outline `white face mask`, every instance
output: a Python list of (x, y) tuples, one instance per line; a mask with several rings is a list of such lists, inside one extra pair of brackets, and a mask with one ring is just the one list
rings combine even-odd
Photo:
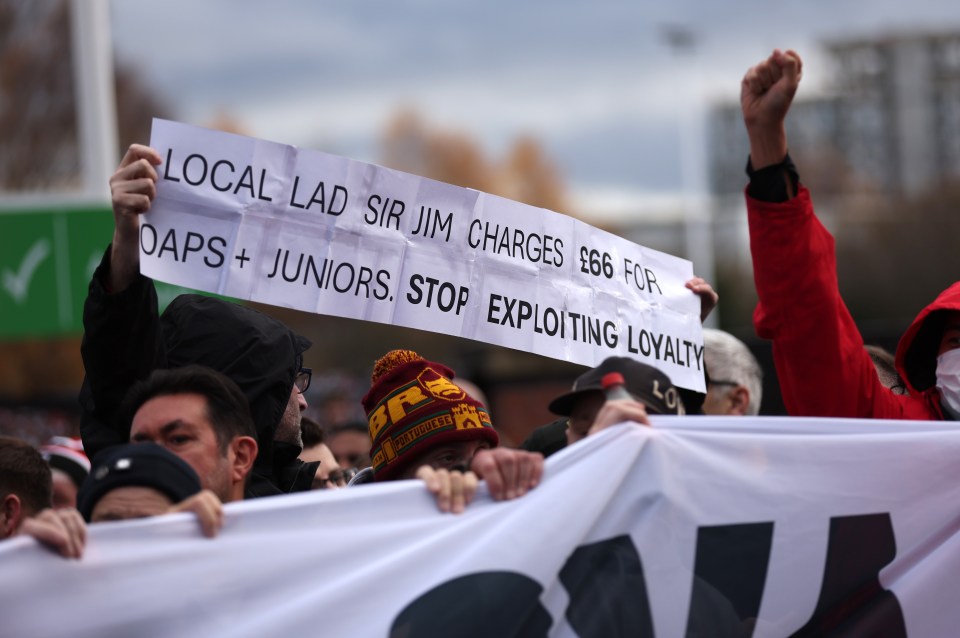
[(937, 358), (936, 379), (936, 387), (940, 392), (942, 404), (955, 419), (960, 417), (960, 347), (943, 353)]

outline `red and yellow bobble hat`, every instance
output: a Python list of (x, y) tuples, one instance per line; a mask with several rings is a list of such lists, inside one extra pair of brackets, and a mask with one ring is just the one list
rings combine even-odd
[(394, 350), (381, 357), (374, 366), (371, 387), (361, 401), (367, 415), (371, 442), (371, 457), (375, 481), (394, 480), (411, 460), (438, 444), (483, 439), (493, 447), (498, 445), (499, 439), (485, 407), (452, 381), (455, 373), (444, 365), (428, 361), (411, 350)]

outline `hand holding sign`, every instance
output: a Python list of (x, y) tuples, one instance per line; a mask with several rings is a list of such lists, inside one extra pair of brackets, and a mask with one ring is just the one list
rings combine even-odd
[(139, 268), (139, 252), (138, 241), (140, 224), (139, 215), (149, 211), (156, 196), (158, 175), (154, 167), (163, 163), (159, 153), (152, 148), (134, 143), (129, 148), (116, 172), (110, 178), (111, 194), (115, 226), (111, 254), (110, 280), (108, 284), (112, 292), (118, 292), (128, 287), (135, 277)]

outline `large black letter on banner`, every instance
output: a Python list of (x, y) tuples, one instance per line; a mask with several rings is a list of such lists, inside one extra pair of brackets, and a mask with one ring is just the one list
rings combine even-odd
[(653, 638), (654, 634), (646, 587), (640, 557), (629, 536), (625, 535), (577, 548), (568, 560), (558, 576), (570, 596), (570, 603), (566, 613), (567, 620), (580, 638)]
[(400, 613), (391, 625), (390, 638), (434, 638), (438, 637), (479, 638), (545, 638), (553, 621), (539, 599), (543, 589), (541, 585), (523, 574), (511, 572), (483, 572), (466, 575), (446, 582), (421, 595)]
[(900, 604), (893, 592), (882, 589), (878, 577), (879, 571), (893, 560), (896, 554), (896, 544), (889, 513), (831, 518), (825, 569), (819, 599), (813, 616), (804, 627), (793, 634), (791, 638), (835, 637), (840, 638), (906, 638), (907, 634)]
[(688, 638), (703, 636), (732, 636), (747, 638), (752, 635), (754, 623), (759, 611), (769, 562), (774, 526), (773, 522), (699, 527), (698, 532), (693, 582), (686, 634)]

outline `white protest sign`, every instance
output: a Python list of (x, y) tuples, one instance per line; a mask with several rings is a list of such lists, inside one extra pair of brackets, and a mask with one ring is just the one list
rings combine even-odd
[(689, 261), (645, 248), (567, 216), (483, 193), (315, 151), (154, 119), (151, 145), (162, 154), (157, 198), (141, 226), (141, 272), (153, 278), (227, 296), (319, 313), (409, 327), (477, 340), (591, 366), (612, 355), (630, 356), (660, 368), (679, 386), (704, 391), (703, 350), (698, 298), (683, 286), (694, 275)]
[(517, 500), (494, 503), (482, 488), (464, 515), (441, 515), (422, 483), (404, 481), (261, 499), (226, 505), (225, 527), (216, 539), (205, 539), (191, 514), (91, 526), (84, 558), (66, 561), (24, 537), (0, 543), (0, 636), (233, 636), (296, 635), (497, 638), (649, 636), (899, 638), (939, 638), (955, 635), (960, 619), (956, 597), (960, 558), (960, 470), (960, 428), (952, 424), (812, 419), (654, 418), (654, 428), (622, 425), (589, 438), (548, 459), (543, 484)]

